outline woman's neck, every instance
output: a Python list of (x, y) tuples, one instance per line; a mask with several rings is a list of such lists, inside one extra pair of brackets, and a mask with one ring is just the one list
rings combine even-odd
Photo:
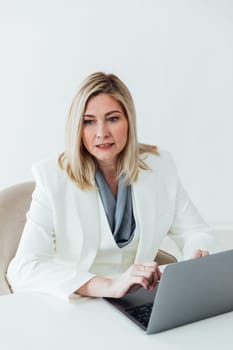
[(117, 176), (117, 165), (115, 161), (104, 162), (98, 161), (98, 166), (105, 178), (116, 178)]
[(99, 162), (98, 164), (99, 168), (102, 173), (112, 192), (114, 196), (115, 198), (117, 194), (118, 181), (117, 170), (117, 168), (116, 163), (103, 163), (105, 164)]

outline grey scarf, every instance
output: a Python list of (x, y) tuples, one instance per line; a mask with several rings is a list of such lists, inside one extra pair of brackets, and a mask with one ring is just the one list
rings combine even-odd
[(131, 191), (131, 186), (124, 186), (122, 177), (119, 178), (118, 185), (117, 194), (117, 198), (115, 198), (101, 171), (97, 170), (96, 174), (95, 179), (98, 189), (103, 205), (109, 224), (111, 230), (115, 240), (118, 246), (122, 247), (128, 244), (133, 238), (133, 234), (136, 226), (133, 211)]

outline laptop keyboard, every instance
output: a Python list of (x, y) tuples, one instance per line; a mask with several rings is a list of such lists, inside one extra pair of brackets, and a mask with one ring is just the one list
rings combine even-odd
[(153, 304), (154, 303), (150, 302), (148, 303), (131, 308), (127, 309), (126, 311), (135, 319), (146, 328), (149, 322), (150, 317), (153, 305)]

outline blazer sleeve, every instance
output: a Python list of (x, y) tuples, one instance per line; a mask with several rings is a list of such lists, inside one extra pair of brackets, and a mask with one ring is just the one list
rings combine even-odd
[(187, 192), (182, 185), (177, 172), (176, 168), (172, 159), (170, 157), (170, 164), (173, 169), (174, 170), (170, 169), (170, 173), (174, 175), (175, 173), (175, 183), (176, 181), (175, 192), (174, 213), (173, 220), (168, 233), (168, 236), (174, 240), (178, 247), (183, 253), (183, 258), (186, 259), (190, 258), (194, 250), (198, 249), (207, 250), (212, 253), (218, 251), (218, 244), (217, 240), (213, 236), (212, 230), (208, 224), (204, 221), (200, 214), (191, 200)]
[(50, 201), (47, 193), (44, 188), (41, 180), (38, 174), (36, 176), (36, 187), (32, 197), (31, 207), (27, 215), (27, 220), (16, 255), (10, 263), (7, 274), (7, 278), (14, 292), (27, 291), (36, 291), (49, 294), (68, 300), (76, 295), (73, 294), (79, 287), (96, 275), (82, 270), (77, 267), (77, 262), (67, 261), (63, 261), (56, 258), (56, 248), (54, 232), (53, 212), (50, 206)]

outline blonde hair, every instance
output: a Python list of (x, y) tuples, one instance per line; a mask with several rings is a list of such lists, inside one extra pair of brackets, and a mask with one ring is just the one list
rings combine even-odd
[(89, 189), (93, 188), (97, 164), (95, 159), (86, 149), (82, 141), (83, 115), (85, 111), (87, 103), (91, 97), (104, 93), (116, 99), (122, 106), (128, 122), (128, 139), (126, 145), (118, 157), (117, 170), (117, 176), (123, 175), (125, 184), (128, 185), (137, 180), (139, 169), (149, 170), (148, 165), (144, 162), (145, 158), (140, 155), (150, 153), (157, 155), (159, 154), (156, 146), (142, 144), (138, 144), (136, 126), (136, 116), (134, 104), (131, 94), (125, 84), (114, 74), (106, 74), (102, 72), (96, 72), (87, 77), (83, 82), (71, 105), (68, 115), (66, 127), (65, 144), (65, 151), (61, 153), (58, 160), (61, 168), (66, 170), (69, 177), (82, 189)]

